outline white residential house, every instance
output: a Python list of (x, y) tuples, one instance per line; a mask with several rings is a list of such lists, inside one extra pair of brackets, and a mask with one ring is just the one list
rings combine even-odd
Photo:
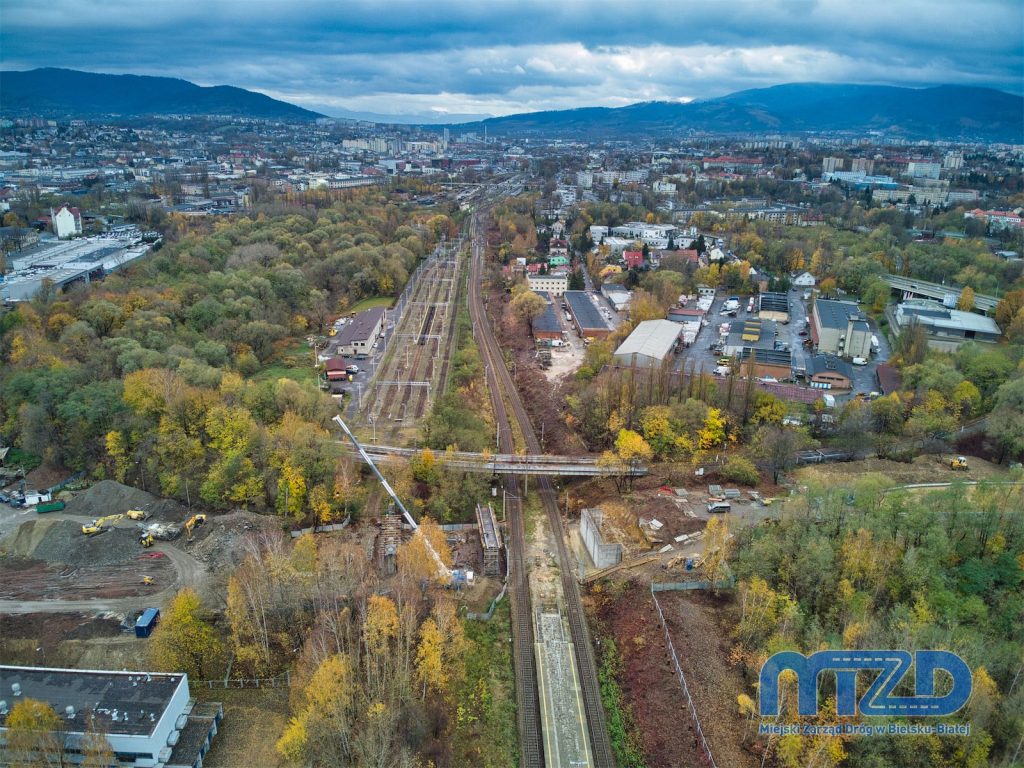
[(793, 279), (793, 285), (799, 287), (814, 287), (816, 284), (816, 278), (809, 272), (805, 271)]
[(82, 233), (82, 225), (80, 212), (78, 208), (74, 207), (70, 207), (65, 204), (60, 209), (55, 212), (51, 209), (51, 221), (54, 232), (59, 239), (68, 239), (73, 237)]

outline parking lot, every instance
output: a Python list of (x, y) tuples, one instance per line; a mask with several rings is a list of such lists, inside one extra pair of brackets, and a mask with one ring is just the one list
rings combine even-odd
[[(756, 316), (756, 302), (752, 314), (746, 311), (748, 297), (741, 297), (740, 308), (735, 316), (721, 315), (722, 309), (728, 297), (729, 293), (719, 291), (707, 317), (708, 324), (702, 328), (693, 345), (678, 353), (675, 369), (679, 371), (695, 366), (694, 371), (703, 368), (705, 373), (712, 374), (722, 354), (709, 348), (720, 339), (719, 329), (723, 323), (734, 324)], [(777, 325), (778, 335), (777, 340), (787, 345), (791, 355), (794, 369), (806, 368), (811, 354), (802, 344), (808, 337), (799, 333), (806, 328), (805, 320), (809, 315), (809, 303), (805, 301), (801, 290), (791, 290), (789, 294), (790, 308), (790, 323)], [(880, 344), (878, 353), (864, 366), (853, 366), (853, 388), (849, 393), (834, 392), (838, 400), (850, 399), (859, 392), (865, 393), (878, 390), (875, 372), (877, 365), (889, 359), (891, 350), (884, 335), (878, 331), (877, 326), (871, 321), (872, 330)]]
[[(358, 359), (354, 357), (343, 357), (345, 364), (358, 366), (359, 372), (353, 375), (352, 382), (346, 383), (343, 390), (346, 394), (345, 412), (348, 417), (354, 416), (359, 407), (359, 403), (394, 333), (395, 323), (393, 312), (389, 309), (385, 312), (384, 328), (382, 336), (376, 349), (371, 349), (369, 355), (364, 359)], [(338, 342), (336, 337), (329, 337), (328, 346), (320, 355), (321, 360), (338, 356)], [(348, 318), (342, 318), (333, 326), (340, 331)]]

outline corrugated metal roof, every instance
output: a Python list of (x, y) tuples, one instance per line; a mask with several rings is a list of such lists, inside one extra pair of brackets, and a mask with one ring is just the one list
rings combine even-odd
[(615, 352), (615, 356), (632, 357), (634, 354), (657, 359), (664, 359), (672, 349), (681, 331), (681, 325), (667, 320), (650, 320), (641, 322), (623, 342)]

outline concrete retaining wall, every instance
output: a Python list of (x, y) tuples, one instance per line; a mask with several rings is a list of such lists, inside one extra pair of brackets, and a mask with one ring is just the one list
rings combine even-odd
[(580, 529), (581, 535), (587, 550), (596, 568), (600, 569), (610, 567), (619, 563), (622, 557), (622, 544), (607, 544), (603, 542), (600, 532), (600, 528), (604, 513), (599, 509), (584, 509), (582, 512)]

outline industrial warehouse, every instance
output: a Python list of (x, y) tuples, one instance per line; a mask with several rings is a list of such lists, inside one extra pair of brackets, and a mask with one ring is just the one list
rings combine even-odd
[[(197, 704), (190, 696), (187, 675), (143, 672), (128, 672), (9, 666), (0, 667), (0, 734), (7, 743), (7, 717), (20, 700), (30, 699), (46, 703), (60, 716), (63, 730), (53, 735), (62, 743), (64, 758), (74, 762), (82, 752), (82, 743), (88, 733), (100, 733), (105, 736), (120, 765), (138, 768), (200, 768), (223, 716), (222, 705), (214, 703)], [(14, 755), (14, 763), (51, 764), (43, 754)]]
[(660, 365), (672, 355), (683, 327), (678, 323), (667, 320), (649, 320), (641, 322), (614, 352), (615, 361), (621, 365), (646, 368)]

